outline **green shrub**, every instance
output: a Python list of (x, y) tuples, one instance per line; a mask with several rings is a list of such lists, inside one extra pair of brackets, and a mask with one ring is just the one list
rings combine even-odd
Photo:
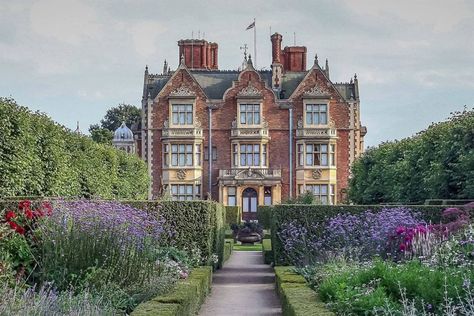
[(377, 147), (368, 149), (352, 166), (352, 175), (349, 187), (349, 198), (355, 203), (363, 204), (397, 202), (407, 203), (414, 202), (421, 203), (427, 199), (474, 199), (474, 110), (466, 110), (454, 114), (448, 121), (433, 124), (425, 130), (412, 137), (397, 141), (383, 143)]
[(272, 206), (258, 206), (257, 211), (257, 219), (259, 224), (265, 229), (270, 229), (271, 222), (271, 218)]
[(434, 312), (443, 314), (443, 305), (446, 297), (454, 302), (458, 301), (459, 295), (463, 296), (463, 285), (466, 280), (474, 280), (474, 272), (467, 269), (452, 268), (442, 269), (430, 267), (422, 264), (418, 261), (414, 261), (404, 264), (396, 264), (388, 262), (377, 261), (371, 266), (355, 266), (350, 269), (345, 269), (339, 273), (331, 273), (321, 280), (318, 286), (318, 290), (322, 299), (331, 305), (333, 310), (342, 314), (366, 315), (375, 309), (380, 309), (388, 304), (395, 309), (400, 309), (401, 289), (405, 292), (406, 298), (414, 301), (416, 307), (419, 311), (430, 304)]
[(159, 316), (164, 315), (195, 315), (199, 310), (201, 305), (210, 291), (212, 280), (212, 267), (200, 267), (193, 270), (187, 279), (181, 280), (173, 290), (167, 294), (156, 297), (149, 301), (141, 304), (133, 311), (131, 315), (136, 316), (148, 316), (155, 315)]
[[(274, 256), (275, 264), (288, 264), (287, 259), (285, 258), (281, 242), (277, 235), (283, 222), (295, 221), (299, 224), (304, 225), (317, 222), (324, 224), (327, 220), (339, 214), (359, 214), (369, 210), (376, 212), (384, 208), (394, 207), (396, 206), (370, 205), (340, 205), (336, 206), (328, 205), (309, 205), (296, 204), (292, 205), (275, 205), (272, 209), (271, 223), (272, 245)], [(412, 205), (407, 207), (419, 213), (421, 218), (427, 222), (438, 223), (441, 221), (441, 215), (443, 210), (450, 206), (442, 206)]]
[(270, 239), (263, 239), (262, 242), (262, 251), (264, 259), (264, 263), (267, 264), (271, 264), (273, 261), (273, 253)]
[(47, 116), (38, 112), (33, 113), (26, 108), (18, 105), (11, 99), (0, 98), (0, 174), (0, 197), (21, 196), (51, 196), (74, 197), (127, 198), (146, 198), (149, 184), (149, 179), (146, 165), (139, 157), (117, 150), (110, 146), (97, 144), (88, 137), (79, 135), (54, 122)]
[(234, 245), (234, 240), (232, 239), (227, 239), (225, 240), (224, 255), (224, 262), (226, 262), (230, 257), (232, 253)]
[(241, 212), (241, 208), (238, 206), (225, 206), (226, 218), (226, 222), (225, 220), (226, 226), (226, 228), (230, 227), (230, 225), (235, 224), (240, 224), (241, 222), (242, 213)]
[(221, 267), (224, 257), (224, 239), (225, 235), (224, 218), (225, 213), (224, 208), (221, 204), (210, 201), (124, 201), (123, 203), (139, 208), (160, 216), (165, 220), (164, 225), (166, 230), (175, 232), (172, 236), (168, 236), (164, 238), (163, 242), (168, 245), (173, 245), (180, 249), (186, 249), (193, 245), (200, 249), (202, 256), (208, 259), (206, 263), (211, 264), (213, 254), (218, 256), (218, 261), (214, 268)]
[(304, 278), (293, 271), (293, 267), (275, 267), (275, 275), (277, 291), (280, 297), (282, 306), (282, 314), (285, 316), (299, 316), (322, 315), (335, 315), (331, 312), (330, 312), (320, 300), (316, 292), (309, 288)]

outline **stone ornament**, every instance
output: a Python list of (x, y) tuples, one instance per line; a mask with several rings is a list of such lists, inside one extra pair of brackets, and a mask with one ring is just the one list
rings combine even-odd
[(329, 96), (329, 91), (321, 87), (315, 86), (305, 92), (304, 95), (304, 96), (309, 97), (314, 97)]
[(186, 177), (186, 170), (182, 169), (178, 170), (176, 175), (179, 180), (184, 180)]
[(164, 129), (168, 129), (169, 127), (169, 121), (167, 120), (165, 120), (163, 124)]
[(175, 97), (194, 97), (196, 94), (189, 88), (183, 85), (182, 85), (170, 93), (170, 96)]
[(301, 116), (300, 116), (297, 122), (297, 128), (299, 129), (303, 128), (303, 120)]
[(235, 179), (264, 179), (265, 177), (262, 173), (256, 170), (251, 169), (253, 168), (249, 168), (241, 171), (237, 174), (236, 173)]
[(257, 88), (252, 85), (250, 81), (248, 82), (248, 86), (242, 89), (237, 95), (239, 97), (258, 97), (262, 96), (262, 94)]
[(322, 175), (322, 171), (319, 169), (314, 169), (312, 172), (312, 178), (316, 180), (320, 179)]

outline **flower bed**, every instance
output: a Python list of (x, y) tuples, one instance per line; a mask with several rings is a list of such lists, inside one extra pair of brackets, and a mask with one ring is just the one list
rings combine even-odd
[(178, 280), (186, 280), (193, 268), (213, 258), (202, 257), (201, 249), (188, 245), (186, 252), (169, 246), (168, 239), (177, 234), (163, 218), (118, 202), (80, 200), (78, 201), (56, 201), (49, 203), (22, 201), (13, 210), (14, 202), (9, 202), (9, 207), (0, 212), (0, 294), (0, 314), (28, 314), (32, 311), (38, 311), (37, 315), (48, 315), (47, 311), (59, 314), (73, 314), (106, 315), (130, 313), (139, 303), (172, 290)]
[(285, 254), (285, 258), (297, 266), (296, 270), (303, 275), (322, 300), (338, 315), (474, 315), (474, 302), (471, 284), (474, 280), (474, 228), (469, 219), (474, 205), (470, 204), (460, 208), (448, 208), (439, 214), (440, 222), (434, 225), (425, 222), (422, 214), (403, 208), (384, 209), (378, 212), (367, 211), (357, 214), (339, 214), (322, 221), (312, 221), (301, 222), (290, 219), (283, 222), (278, 231), (278, 238)]

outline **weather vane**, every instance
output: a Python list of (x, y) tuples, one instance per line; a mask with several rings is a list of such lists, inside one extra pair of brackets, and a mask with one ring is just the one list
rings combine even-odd
[(247, 60), (247, 51), (248, 47), (247, 44), (245, 44), (239, 48), (242, 50), (244, 50), (244, 59)]

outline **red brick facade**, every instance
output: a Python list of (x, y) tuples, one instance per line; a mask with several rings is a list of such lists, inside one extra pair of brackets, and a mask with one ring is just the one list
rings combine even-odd
[[(255, 200), (259, 204), (277, 203), (310, 188), (322, 199), (328, 203), (339, 203), (344, 202), (351, 162), (361, 151), (363, 136), (358, 116), (359, 104), (357, 81), (343, 84), (333, 84), (329, 79), (329, 69), (320, 68), (316, 60), (312, 68), (306, 71), (306, 47), (287, 47), (281, 51), (281, 34), (272, 35), (273, 51), (273, 63), (271, 72), (255, 71), (250, 59), (243, 71), (229, 71), (191, 70), (188, 50), (184, 42), (180, 40), (181, 65), (175, 72), (152, 76), (146, 70), (143, 103), (142, 156), (148, 163), (152, 180), (151, 196), (155, 198), (161, 195), (165, 189), (178, 198), (205, 198), (209, 193), (213, 199), (229, 204), (245, 205), (246, 209), (251, 209)], [(210, 69), (217, 66), (217, 54), (213, 63), (208, 60), (208, 45), (202, 44), (198, 55), (199, 65), (194, 61), (193, 68)], [(256, 192), (257, 200), (246, 198), (247, 188)], [(311, 114), (317, 116), (318, 124), (313, 123)], [(315, 114), (309, 110), (314, 106), (319, 111)], [(208, 152), (209, 148), (215, 147), (215, 152)], [(292, 137), (290, 140), (290, 123), (292, 127)], [(312, 152), (318, 147), (318, 154)], [(289, 151), (291, 141), (292, 156)], [(213, 122), (209, 128), (210, 117)]]

